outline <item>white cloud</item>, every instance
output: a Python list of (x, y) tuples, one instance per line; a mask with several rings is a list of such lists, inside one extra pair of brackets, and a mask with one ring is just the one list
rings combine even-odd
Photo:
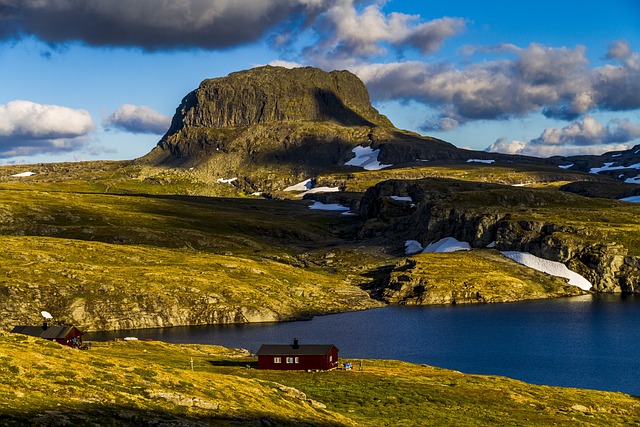
[(424, 22), (420, 16), (395, 12), (387, 14), (383, 13), (382, 8), (385, 2), (376, 1), (360, 10), (353, 0), (341, 0), (335, 2), (322, 13), (318, 17), (314, 23), (314, 30), (320, 39), (304, 51), (306, 57), (325, 68), (341, 68), (355, 64), (359, 61), (373, 56), (386, 54), (389, 46), (398, 49), (413, 48), (425, 54), (437, 51), (446, 39), (464, 31), (467, 21), (462, 18), (446, 17)]
[(598, 122), (592, 116), (588, 115), (582, 119), (573, 122), (562, 128), (546, 128), (539, 137), (527, 142), (501, 138), (487, 148), (487, 151), (543, 157), (548, 157), (558, 155), (566, 156), (584, 154), (599, 155), (606, 152), (626, 150), (635, 145), (634, 141), (640, 138), (640, 126), (627, 120), (614, 119), (605, 126)]
[(71, 138), (85, 135), (94, 130), (95, 126), (89, 113), (85, 110), (81, 110), (55, 105), (45, 105), (23, 100), (16, 100), (0, 106), (0, 138), (25, 139), (44, 139)]
[(627, 41), (623, 40), (618, 40), (613, 42), (610, 47), (607, 53), (606, 58), (613, 59), (613, 58), (622, 59), (629, 56), (632, 52), (631, 48)]
[(128, 104), (123, 104), (113, 113), (103, 120), (103, 126), (107, 129), (117, 129), (132, 133), (164, 134), (168, 129), (171, 123), (171, 117), (163, 114), (147, 106), (139, 106)]
[(54, 105), (47, 105), (21, 100), (16, 100), (0, 106), (0, 157), (28, 156), (43, 153), (57, 153), (74, 151), (86, 146), (89, 141), (89, 135), (95, 128), (92, 118), (86, 110), (76, 109)]

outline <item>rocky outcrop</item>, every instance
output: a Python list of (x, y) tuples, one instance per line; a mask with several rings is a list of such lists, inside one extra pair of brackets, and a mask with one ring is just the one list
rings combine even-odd
[[(529, 252), (544, 259), (561, 262), (590, 281), (597, 292), (638, 292), (640, 288), (640, 258), (629, 255), (628, 249), (619, 243), (605, 241), (606, 235), (600, 230), (592, 229), (587, 225), (575, 226), (553, 221), (522, 219), (528, 216), (526, 212), (527, 208), (563, 203), (570, 207), (573, 196), (520, 189), (516, 190), (495, 185), (438, 179), (427, 179), (414, 181), (386, 181), (368, 190), (360, 205), (360, 215), (366, 221), (360, 232), (360, 238), (379, 236), (394, 239), (399, 251), (405, 240), (416, 240), (424, 244), (446, 237), (451, 237), (467, 242), (474, 248), (484, 248), (494, 241), (497, 250)], [(411, 197), (412, 202), (395, 200), (391, 196)], [(574, 218), (566, 218), (567, 223), (571, 223)]]
[[(374, 291), (377, 297), (389, 303), (406, 305), (463, 304), (496, 303), (579, 295), (584, 293), (580, 288), (568, 285), (561, 279), (546, 275), (519, 265), (515, 265), (495, 250), (463, 252), (441, 254), (422, 254), (400, 260), (394, 267), (386, 284)], [(465, 269), (461, 266), (473, 266)]]

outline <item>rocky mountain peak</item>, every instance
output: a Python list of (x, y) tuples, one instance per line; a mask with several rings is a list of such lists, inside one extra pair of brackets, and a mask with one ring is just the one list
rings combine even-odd
[(204, 80), (197, 89), (185, 96), (173, 117), (172, 124), (155, 149), (140, 160), (151, 164), (198, 168), (204, 171), (208, 179), (238, 177), (251, 193), (255, 187), (275, 186), (276, 175), (286, 181), (299, 176), (311, 176), (320, 172), (344, 166), (354, 155), (353, 150), (357, 145), (369, 146), (379, 150), (379, 160), (391, 164), (414, 162), (418, 159), (427, 161), (461, 159), (468, 157), (463, 151), (446, 142), (399, 130), (383, 115), (373, 108), (365, 85), (358, 77), (347, 71), (326, 72), (312, 67), (289, 69), (281, 67), (265, 66), (230, 74), (225, 77)]
[(345, 126), (373, 126), (378, 125), (391, 126), (390, 122), (372, 107), (366, 87), (356, 76), (347, 71), (338, 71), (326, 72), (312, 67), (288, 69), (281, 67), (266, 66), (233, 73), (225, 77), (204, 80), (198, 88), (186, 96), (177, 110), (169, 130), (163, 139), (165, 140), (185, 127), (236, 128), (269, 123), (288, 121), (332, 121)]

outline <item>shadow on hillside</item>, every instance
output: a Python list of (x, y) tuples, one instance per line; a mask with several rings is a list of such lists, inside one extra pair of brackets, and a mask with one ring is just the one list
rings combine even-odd
[(374, 270), (367, 272), (361, 275), (374, 280), (369, 281), (371, 282), (362, 283), (358, 286), (362, 289), (368, 292), (372, 298), (379, 299), (381, 295), (382, 290), (384, 289), (384, 285), (388, 283), (391, 277), (391, 273), (394, 269), (395, 265), (388, 265), (382, 266)]
[(258, 368), (258, 361), (252, 361), (250, 362), (246, 360), (230, 360), (211, 360), (207, 362), (212, 366), (217, 367), (238, 367), (256, 369)]
[[(6, 409), (0, 409), (0, 426), (17, 426), (35, 425), (39, 426), (88, 425), (105, 425), (131, 427), (148, 426), (201, 426), (205, 425), (244, 426), (249, 425), (294, 427), (292, 426), (327, 427), (340, 426), (344, 424), (329, 423), (324, 420), (315, 420), (308, 417), (301, 417), (296, 420), (273, 416), (258, 409), (241, 413), (234, 417), (217, 414), (217, 409), (201, 409), (201, 415), (192, 413), (188, 414), (180, 414), (185, 410), (180, 407), (175, 408), (175, 413), (167, 410), (154, 410), (133, 406), (113, 404), (83, 404), (75, 402), (61, 405), (43, 406), (39, 409), (14, 411)], [(149, 406), (155, 406), (153, 400), (148, 399)], [(171, 404), (159, 398), (160, 402)]]
[(329, 91), (318, 88), (314, 92), (314, 97), (318, 108), (322, 116), (328, 120), (334, 120), (345, 126), (366, 126), (371, 127), (376, 125), (369, 121), (345, 105), (342, 101), (333, 91)]

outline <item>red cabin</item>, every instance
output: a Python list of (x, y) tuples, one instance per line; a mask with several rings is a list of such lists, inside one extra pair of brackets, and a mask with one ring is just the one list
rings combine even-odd
[(306, 345), (299, 345), (298, 340), (295, 338), (293, 344), (288, 345), (263, 344), (257, 352), (259, 369), (286, 370), (329, 370), (338, 367), (338, 353), (339, 349), (332, 344), (320, 345), (316, 344)]
[(41, 338), (57, 342), (57, 343), (71, 347), (79, 347), (82, 343), (82, 332), (78, 330), (75, 326), (47, 326), (46, 323), (42, 326), (17, 326), (13, 328), (12, 333), (17, 333)]

